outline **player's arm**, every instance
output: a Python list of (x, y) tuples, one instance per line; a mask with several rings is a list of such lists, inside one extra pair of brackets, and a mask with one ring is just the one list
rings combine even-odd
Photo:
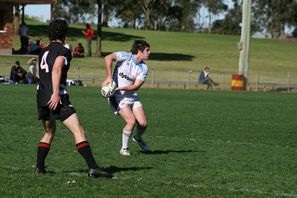
[(64, 60), (65, 61), (63, 56), (58, 56), (55, 61), (54, 66), (53, 64), (52, 75), (52, 82), (53, 92), (50, 100), (48, 103), (49, 108), (55, 110), (57, 106), (60, 102), (61, 99), (59, 94), (60, 80), (61, 80), (62, 68), (64, 64)]
[(127, 86), (119, 87), (115, 89), (121, 91), (125, 91), (129, 92), (138, 90), (144, 83), (144, 81), (139, 79), (136, 79), (134, 83)]
[(110, 82), (112, 82), (112, 65), (113, 61), (116, 61), (116, 56), (113, 52), (112, 54), (110, 54), (106, 56), (105, 56), (104, 60), (105, 60), (106, 78), (104, 82), (102, 84), (104, 85)]

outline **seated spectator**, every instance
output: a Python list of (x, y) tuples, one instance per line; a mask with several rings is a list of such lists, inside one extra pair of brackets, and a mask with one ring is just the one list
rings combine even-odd
[(32, 58), (28, 61), (29, 67), (29, 71), (27, 76), (28, 78), (28, 84), (38, 83), (36, 82), (38, 82), (37, 71), (37, 58)]
[(36, 39), (35, 43), (30, 43), (32, 44), (28, 46), (27, 53), (30, 54), (37, 54), (35, 55), (39, 54), (40, 50), (42, 49), (41, 46), (41, 41), (38, 37), (38, 39)]
[(20, 62), (18, 61), (17, 60), (13, 66), (12, 66), (10, 75), (10, 79), (12, 83), (26, 83), (26, 74), (27, 74), (26, 70), (25, 70), (20, 66)]
[(5, 81), (4, 75), (0, 74), (0, 83), (6, 82)]
[(73, 51), (73, 56), (76, 57), (84, 57), (84, 48), (81, 43), (78, 43), (78, 46), (75, 47)]
[(211, 78), (209, 71), (209, 67), (205, 67), (203, 71), (202, 70), (199, 76), (198, 82), (202, 84), (206, 84), (207, 86), (207, 90), (210, 89), (212, 89), (212, 86), (215, 85), (215, 86), (219, 85), (218, 83), (214, 82)]

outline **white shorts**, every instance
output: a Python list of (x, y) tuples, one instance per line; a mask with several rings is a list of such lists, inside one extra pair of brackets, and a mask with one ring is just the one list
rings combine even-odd
[(111, 108), (114, 113), (114, 114), (118, 114), (119, 111), (123, 108), (127, 106), (130, 106), (132, 110), (133, 109), (140, 107), (142, 107), (142, 105), (139, 99), (139, 98), (136, 93), (132, 94), (116, 94), (112, 97), (108, 98), (108, 102)]

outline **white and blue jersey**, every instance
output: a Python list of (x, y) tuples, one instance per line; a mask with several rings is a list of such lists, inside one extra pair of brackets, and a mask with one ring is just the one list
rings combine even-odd
[[(113, 79), (117, 84), (118, 87), (121, 87), (130, 85), (134, 83), (136, 79), (140, 80), (145, 81), (146, 78), (148, 74), (148, 69), (147, 65), (143, 62), (139, 63), (136, 62), (132, 53), (124, 52), (117, 52), (115, 53), (116, 57), (116, 63), (113, 74)], [(121, 94), (127, 93), (125, 91), (121, 91)]]
[[(145, 81), (146, 78), (148, 74), (148, 68), (146, 64), (142, 61), (141, 63), (137, 63), (135, 59), (133, 54), (128, 52), (115, 52), (116, 59), (116, 63), (113, 74), (113, 79), (116, 83), (118, 87), (122, 87), (127, 86), (133, 84), (137, 80)], [(137, 95), (136, 91), (129, 92), (125, 91), (117, 91), (114, 96), (115, 97), (109, 98), (109, 102), (113, 109), (115, 113), (116, 112), (120, 110), (122, 108), (126, 106), (132, 106), (130, 107), (135, 108), (141, 106), (142, 106)]]

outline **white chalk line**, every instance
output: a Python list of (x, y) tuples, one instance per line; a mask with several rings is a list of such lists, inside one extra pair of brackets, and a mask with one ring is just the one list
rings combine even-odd
[(273, 196), (292, 197), (297, 197), (297, 194), (293, 193), (288, 193), (275, 190), (275, 191), (270, 192), (266, 192), (262, 190), (258, 189), (239, 188), (228, 187), (216, 186), (210, 186), (202, 184), (186, 184), (179, 182), (175, 182), (169, 181), (171, 182), (165, 182), (166, 185), (173, 185), (190, 188), (205, 189), (210, 189), (208, 190), (215, 189), (222, 190), (232, 192), (240, 192), (244, 193), (257, 194), (262, 195), (260, 194)]

